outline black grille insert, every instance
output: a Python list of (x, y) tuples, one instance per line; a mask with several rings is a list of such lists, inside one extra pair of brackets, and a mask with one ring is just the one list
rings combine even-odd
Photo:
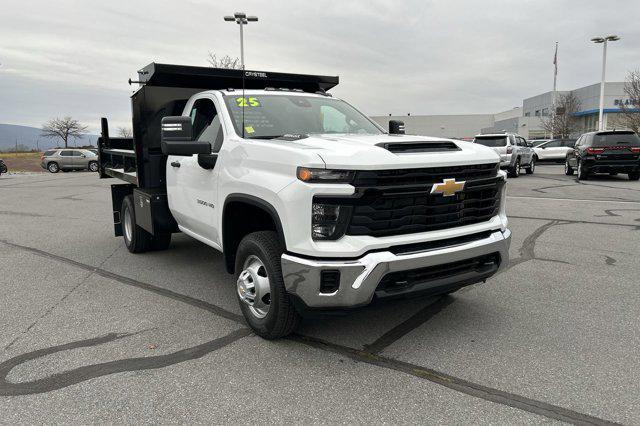
[(480, 277), (493, 275), (500, 265), (500, 254), (496, 252), (488, 255), (485, 255), (450, 263), (404, 271), (393, 272), (385, 275), (378, 285), (376, 291), (383, 291), (389, 293), (400, 292), (405, 291), (416, 285), (427, 283), (431, 281), (438, 280), (473, 272), (480, 274)]
[(501, 191), (504, 180), (495, 178), (478, 184), (468, 183), (464, 191), (448, 197), (438, 194), (430, 194), (431, 186), (419, 191), (408, 191), (401, 189), (394, 191), (384, 191), (368, 190), (356, 201), (346, 235), (360, 235), (383, 236), (422, 232), (449, 228), (483, 222), (499, 213)]
[(464, 180), (466, 181), (478, 179), (496, 177), (498, 169), (498, 163), (484, 164), (457, 166), (424, 168), (384, 170), (372, 171), (358, 171), (353, 184), (357, 187), (378, 187), (428, 185), (440, 182), (446, 178), (454, 178), (458, 181)]

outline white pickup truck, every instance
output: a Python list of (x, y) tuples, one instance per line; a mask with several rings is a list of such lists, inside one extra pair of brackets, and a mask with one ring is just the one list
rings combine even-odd
[(109, 138), (107, 120), (103, 119), (99, 149), (101, 177), (117, 177), (127, 183), (112, 186), (115, 235), (123, 235), (128, 250), (134, 253), (169, 248), (172, 233), (180, 231), (222, 252), (228, 272), (236, 275), (238, 301), (246, 320), (259, 336), (275, 338), (290, 334), (304, 313), (315, 310), (341, 310), (367, 305), (375, 299), (449, 293), (491, 277), (508, 266), (510, 237), (505, 209), (506, 173), (500, 170), (498, 154), (481, 145), (447, 139), (405, 135), (401, 122), (390, 122), (389, 133), (347, 103), (326, 93), (339, 82), (337, 77), (316, 76), (180, 66), (153, 63), (139, 71), (139, 88), (132, 96), (133, 138)]

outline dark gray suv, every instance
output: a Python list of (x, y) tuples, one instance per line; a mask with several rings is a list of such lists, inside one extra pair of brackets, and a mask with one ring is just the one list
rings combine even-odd
[(85, 149), (68, 149), (54, 149), (46, 151), (41, 157), (41, 166), (52, 173), (56, 173), (60, 170), (64, 171), (77, 170), (88, 170), (94, 172), (98, 172), (98, 156), (92, 151)]

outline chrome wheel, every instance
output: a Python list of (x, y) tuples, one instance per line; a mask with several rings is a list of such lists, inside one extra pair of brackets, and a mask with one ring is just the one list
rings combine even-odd
[(125, 237), (127, 241), (132, 241), (133, 231), (133, 219), (129, 208), (124, 208), (123, 215), (123, 225)]
[(98, 171), (98, 164), (94, 162), (91, 162), (89, 165), (89, 169), (91, 172), (95, 172)]
[(248, 306), (252, 314), (258, 318), (264, 318), (269, 313), (271, 292), (270, 283), (266, 268), (261, 260), (256, 255), (250, 255), (244, 262), (243, 270), (239, 275), (237, 283), (237, 290), (240, 300)]

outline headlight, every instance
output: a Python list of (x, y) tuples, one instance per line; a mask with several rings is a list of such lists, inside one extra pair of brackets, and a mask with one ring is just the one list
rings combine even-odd
[(351, 210), (350, 206), (339, 205), (324, 203), (313, 202), (312, 207), (312, 238), (315, 240), (335, 240), (343, 236), (345, 232), (347, 223)]
[(355, 172), (346, 170), (337, 170), (297, 167), (297, 178), (305, 182), (312, 183), (350, 183), (353, 179)]

